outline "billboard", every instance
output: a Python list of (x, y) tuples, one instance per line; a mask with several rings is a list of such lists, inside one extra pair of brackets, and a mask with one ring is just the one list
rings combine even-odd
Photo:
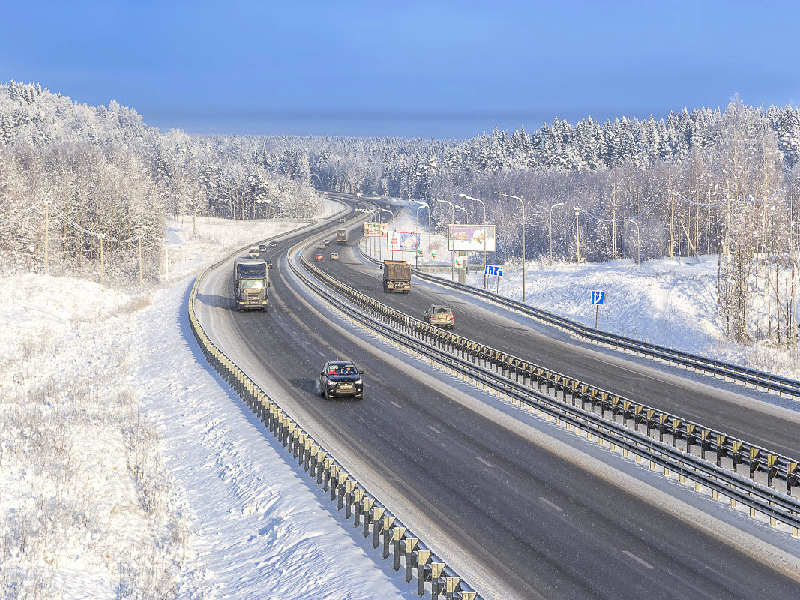
[(448, 250), (455, 251), (487, 251), (494, 252), (496, 249), (495, 225), (462, 225), (450, 224), (448, 227)]
[(389, 250), (402, 251), (410, 251), (415, 252), (420, 246), (420, 241), (421, 233), (408, 232), (391, 231), (387, 233), (388, 247)]
[(387, 234), (388, 228), (388, 223), (368, 222), (364, 222), (364, 237), (381, 237)]

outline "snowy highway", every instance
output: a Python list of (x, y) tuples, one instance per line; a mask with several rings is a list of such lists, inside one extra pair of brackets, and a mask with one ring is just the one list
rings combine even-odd
[[(230, 308), (230, 265), (224, 264), (208, 277), (198, 295), (200, 320), (212, 339), (382, 501), (487, 598), (612, 598), (737, 597), (786, 598), (800, 593), (800, 583), (786, 574), (797, 571), (796, 542), (762, 528), (745, 524), (692, 494), (535, 418), (496, 403), (492, 398), (396, 351), (350, 325), (304, 290), (288, 269), (286, 251), (297, 239), (287, 239), (265, 256), (274, 261), (269, 313), (238, 313)], [(364, 401), (324, 401), (317, 392), (316, 377), (324, 360), (349, 357), (366, 370)], [(563, 370), (563, 339), (547, 353), (533, 344), (546, 336), (495, 315), (497, 343), (535, 348), (535, 361), (551, 360)], [(365, 267), (348, 248), (340, 248), (341, 261), (329, 268), (360, 289), (378, 291), (375, 267)], [(407, 296), (382, 297), (414, 314), (444, 292), (415, 289)], [(579, 362), (588, 377), (611, 377), (605, 356), (587, 351)], [(481, 310), (470, 318), (463, 299), (457, 305), (457, 327), (477, 326), (493, 311)], [(651, 375), (631, 374), (625, 384), (652, 387)], [(796, 439), (780, 442), (796, 448)]]

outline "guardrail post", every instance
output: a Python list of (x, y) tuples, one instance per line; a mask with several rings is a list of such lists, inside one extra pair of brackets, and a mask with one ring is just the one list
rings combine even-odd
[(391, 529), (394, 523), (395, 517), (386, 515), (383, 518), (382, 528), (383, 538), (383, 559), (387, 559), (389, 556), (389, 538), (391, 534)]
[(400, 557), (402, 549), (401, 546), (401, 542), (407, 528), (400, 526), (392, 528), (393, 554), (393, 569), (397, 572), (400, 568)]
[(454, 600), (456, 591), (458, 586), (460, 582), (460, 577), (454, 576), (445, 576), (445, 591), (447, 600)]
[(797, 470), (798, 462), (788, 462), (786, 468), (786, 474), (787, 472), (786, 481), (786, 491), (787, 495), (791, 495), (791, 490), (793, 482), (797, 482), (798, 479), (796, 474)]
[(724, 446), (726, 442), (727, 438), (725, 435), (717, 435), (716, 438), (717, 449), (716, 452), (716, 465), (721, 468), (721, 461), (722, 457), (726, 454)]
[(316, 462), (316, 456), (319, 450), (319, 446), (312, 442), (308, 452), (306, 453), (306, 457), (304, 467), (304, 471), (310, 471), (309, 476), (314, 479), (315, 473), (314, 466)]
[(440, 562), (431, 562), (431, 581), (432, 589), (431, 596), (432, 600), (438, 600), (440, 591), (440, 578), (444, 569), (445, 564)]
[(415, 560), (417, 556), (415, 550), (418, 542), (418, 538), (408, 537), (405, 540), (405, 549), (404, 547), (406, 574), (405, 579), (406, 583), (408, 583), (413, 579), (413, 569), (416, 565)]
[(690, 454), (690, 449), (693, 444), (694, 437), (696, 437), (694, 433), (696, 428), (696, 424), (686, 423), (686, 446), (685, 451)]
[(362, 513), (364, 517), (363, 534), (364, 538), (368, 537), (369, 533), (369, 526), (371, 522), (371, 512), (374, 505), (374, 498), (364, 496), (362, 503)]
[(380, 534), (383, 524), (383, 519), (385, 512), (385, 508), (376, 506), (372, 510), (372, 514), (371, 518), (373, 527), (373, 548), (377, 549), (380, 544)]
[(702, 429), (701, 432), (700, 453), (701, 459), (705, 460), (706, 451), (710, 446), (709, 437), (712, 431), (707, 429)]
[(343, 484), (340, 488), (339, 501), (340, 507), (342, 503), (342, 496), (344, 496), (345, 512), (346, 519), (350, 518), (352, 514), (353, 491), (355, 488), (355, 482), (351, 479), (349, 479), (345, 474), (345, 478)]
[(329, 470), (330, 476), (330, 500), (332, 501), (336, 499), (338, 489), (341, 466), (334, 463), (331, 466)]
[(760, 456), (760, 449), (751, 447), (749, 451), (749, 475), (750, 479), (754, 479), (754, 475), (756, 471), (760, 468), (761, 463)]
[(360, 526), (360, 518), (362, 511), (363, 502), (364, 494), (364, 490), (360, 488), (354, 488), (352, 491), (352, 504), (354, 516), (354, 527), (357, 528)]
[(737, 464), (742, 462), (740, 451), (743, 444), (743, 442), (741, 441), (736, 440), (731, 442), (731, 447), (732, 469), (731, 469), (734, 473), (737, 472)]
[(431, 554), (430, 550), (422, 549), (417, 551), (416, 561), (417, 567), (418, 589), (418, 596), (422, 597), (425, 591), (424, 586), (425, 582), (430, 575), (429, 573), (430, 567), (427, 565)]

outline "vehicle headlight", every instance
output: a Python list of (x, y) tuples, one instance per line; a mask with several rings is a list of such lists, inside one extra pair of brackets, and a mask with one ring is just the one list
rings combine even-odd
[(362, 383), (362, 379), (360, 378), (356, 380), (355, 379), (354, 384), (359, 385), (363, 384)]

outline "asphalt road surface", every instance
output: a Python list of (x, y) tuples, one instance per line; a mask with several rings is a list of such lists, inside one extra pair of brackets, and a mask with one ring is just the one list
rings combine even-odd
[[(800, 597), (800, 581), (761, 562), (761, 551), (730, 540), (729, 533), (709, 531), (661, 504), (635, 483), (611, 475), (597, 476), (579, 450), (568, 452), (531, 427), (488, 407), (477, 390), (471, 395), (390, 352), (368, 336), (360, 339), (301, 293), (285, 262), (289, 240), (262, 256), (272, 260), (269, 313), (241, 313), (231, 309), (231, 269), (226, 263), (207, 278), (198, 296), (201, 319), (212, 338), (236, 359), (270, 394), (394, 512), (488, 598), (780, 598)], [(544, 336), (524, 328), (490, 336), (493, 327), (479, 324), (487, 317), (457, 306), (457, 330), (508, 351), (566, 371), (563, 344), (547, 346)], [(356, 288), (374, 290), (377, 296), (414, 315), (437, 297), (416, 287), (408, 296), (377, 294), (379, 270), (360, 267), (348, 248), (329, 246), (323, 264)], [(315, 382), (324, 361), (346, 356), (365, 370), (365, 400), (323, 400)], [(649, 403), (657, 383), (631, 372), (616, 380), (606, 364), (577, 355), (574, 375)], [(714, 425), (717, 412), (696, 402), (676, 404), (698, 412), (685, 416)], [(742, 432), (774, 440), (768, 426), (752, 429), (743, 410), (733, 423), (740, 422)], [(776, 443), (792, 451), (798, 442), (788, 434)], [(331, 250), (342, 255), (338, 264), (328, 261)]]

